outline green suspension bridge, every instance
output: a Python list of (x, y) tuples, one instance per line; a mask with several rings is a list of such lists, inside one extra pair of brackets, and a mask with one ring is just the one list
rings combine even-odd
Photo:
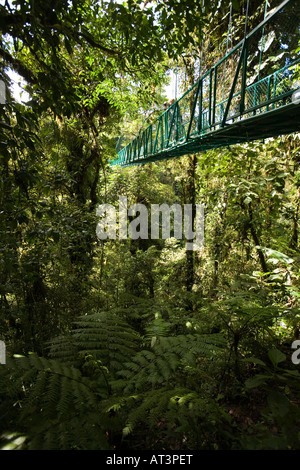
[(139, 164), (191, 154), (211, 149), (298, 132), (300, 132), (300, 0), (285, 0), (276, 9), (265, 15), (264, 20), (249, 33), (216, 64), (202, 75), (195, 84), (125, 147), (121, 149), (111, 164), (125, 166)]

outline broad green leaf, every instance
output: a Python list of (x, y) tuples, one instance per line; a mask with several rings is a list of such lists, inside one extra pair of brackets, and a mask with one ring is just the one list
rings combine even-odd
[(257, 358), (253, 357), (251, 357), (243, 359), (243, 362), (248, 362), (264, 366), (266, 366), (266, 364), (261, 360)]
[(262, 251), (268, 256), (271, 256), (276, 259), (280, 262), (284, 264), (291, 264), (295, 261), (293, 259), (282, 253), (276, 250), (271, 249), (266, 247), (259, 246), (256, 248), (258, 248)]
[(272, 391), (268, 396), (267, 401), (273, 415), (281, 417), (285, 416), (288, 412), (290, 408), (290, 403), (286, 396), (281, 393), (276, 391)]
[(268, 355), (272, 363), (275, 367), (281, 362), (285, 361), (287, 356), (277, 349), (275, 349), (275, 348), (268, 351)]
[(262, 374), (258, 374), (251, 378), (246, 380), (245, 384), (246, 388), (250, 388), (249, 389), (258, 387), (262, 385), (267, 383), (267, 381), (273, 376), (269, 375)]

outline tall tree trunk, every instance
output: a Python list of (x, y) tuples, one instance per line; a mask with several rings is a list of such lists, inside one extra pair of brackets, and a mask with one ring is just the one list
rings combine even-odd
[(211, 284), (209, 292), (210, 297), (213, 298), (216, 292), (216, 288), (218, 283), (219, 267), (219, 258), (222, 251), (222, 240), (225, 233), (225, 223), (228, 195), (225, 191), (223, 201), (223, 208), (220, 214), (220, 220), (215, 227), (214, 238), (215, 241), (213, 251), (214, 267)]
[[(248, 214), (249, 212), (250, 222), (250, 231), (254, 242), (257, 247), (259, 247), (260, 245), (260, 241), (257, 233), (254, 227), (254, 225), (252, 209), (249, 203)], [(257, 251), (261, 266), (263, 272), (266, 273), (268, 272), (268, 269), (266, 261), (263, 253), (261, 249), (257, 248)]]
[(293, 224), (292, 235), (290, 243), (290, 248), (293, 249), (297, 249), (298, 243), (298, 220), (299, 216), (300, 198), (300, 188), (299, 186), (297, 193), (298, 197), (297, 198), (297, 203), (295, 212), (293, 216)]
[[(195, 225), (196, 207), (195, 180), (195, 176), (197, 159), (197, 155), (191, 155), (188, 157), (187, 178), (187, 182), (186, 199), (185, 203), (192, 205), (192, 214), (191, 227), (194, 232)], [(187, 271), (186, 278), (186, 288), (188, 292), (191, 292), (194, 284), (194, 280), (195, 276), (194, 271), (194, 250), (186, 250), (186, 267)], [(194, 84), (195, 68), (195, 63), (192, 58), (188, 58), (186, 62), (186, 67), (187, 87), (190, 88)], [(192, 94), (189, 106), (190, 108), (190, 116), (192, 116), (193, 102), (193, 94)], [(190, 243), (194, 240), (188, 240), (187, 238), (186, 243)]]
[[(191, 224), (192, 230), (194, 230), (195, 224), (195, 177), (196, 161), (197, 159), (195, 154), (189, 157), (187, 174), (188, 173), (187, 191), (186, 194), (186, 203), (187, 203), (192, 205), (192, 217)], [(194, 284), (194, 251), (187, 248), (186, 253), (186, 265), (187, 269), (186, 280), (186, 288), (188, 292), (191, 292)], [(187, 238), (186, 243), (190, 243), (194, 240), (188, 240)]]

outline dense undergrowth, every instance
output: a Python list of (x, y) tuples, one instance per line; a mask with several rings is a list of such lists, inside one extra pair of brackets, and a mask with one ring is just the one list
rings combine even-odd
[[(117, 450), (181, 450), (300, 449), (299, 417), (300, 375), (298, 360), (300, 275), (299, 260), (300, 168), (300, 134), (296, 134), (201, 152), (190, 156), (128, 168), (109, 167), (117, 148), (138, 135), (164, 109), (166, 76), (173, 69), (178, 79), (178, 96), (194, 84), (202, 72), (212, 67), (236, 44), (270, 12), (279, 5), (280, 1), (238, 0), (100, 2), (92, 0), (60, 1), (17, 0), (1, 2), (0, 80), (7, 84), (6, 104), (0, 104), (0, 338), (6, 344), (6, 364), (0, 364), (0, 449)], [(117, 209), (120, 196), (149, 209), (152, 204), (202, 204), (205, 208), (204, 246), (196, 251), (186, 250), (185, 239), (142, 237), (135, 240), (97, 239), (97, 204), (108, 203)], [(280, 66), (295, 61), (294, 75), (286, 78), (297, 90), (299, 83), (299, 30), (293, 27), (299, 6), (294, 2), (285, 22), (269, 33), (264, 27), (266, 42), (260, 36), (256, 51), (250, 53), (246, 79), (251, 82), (273, 76)], [(15, 101), (9, 71), (20, 73), (30, 98), (26, 104)], [(235, 61), (224, 61), (223, 98), (233, 91), (232, 85), (238, 78)]]
[[(154, 316), (148, 312), (137, 320), (137, 313), (144, 310), (144, 303), (133, 308), (91, 312), (78, 318), (70, 332), (50, 341), (48, 357), (40, 357), (35, 353), (9, 358), (6, 365), (1, 365), (1, 427), (6, 430), (2, 436), (2, 448), (33, 449), (164, 449), (175, 450), (228, 449), (299, 449), (299, 371), (292, 361), (291, 337), (282, 334), (280, 325), (284, 321), (293, 325), (295, 312), (283, 313), (278, 309), (258, 304), (256, 295), (241, 299), (240, 291), (237, 296), (207, 304), (201, 308), (201, 315), (196, 313), (178, 322), (170, 314), (166, 320), (159, 312)], [(233, 305), (238, 306), (239, 313), (232, 316)]]

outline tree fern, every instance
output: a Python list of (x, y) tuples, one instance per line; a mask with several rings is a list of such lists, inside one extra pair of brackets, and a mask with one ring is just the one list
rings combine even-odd
[(201, 360), (212, 360), (222, 353), (224, 345), (224, 339), (219, 335), (209, 335), (190, 334), (186, 335), (180, 335), (173, 337), (160, 337), (151, 349), (138, 352), (131, 361), (124, 363), (125, 367), (117, 373), (119, 376), (126, 380), (125, 393), (136, 390), (144, 389), (150, 386), (161, 385), (167, 383), (176, 378), (176, 374), (183, 371), (188, 368), (196, 368)]
[(91, 356), (100, 361), (111, 371), (119, 370), (122, 367), (124, 360), (129, 359), (137, 350), (140, 340), (139, 335), (119, 316), (111, 312), (100, 312), (102, 311), (79, 317), (75, 323), (74, 328), (68, 337), (56, 338), (52, 343), (50, 351), (50, 356), (69, 362), (73, 355), (73, 364), (75, 358)]
[[(220, 335), (208, 335), (192, 334), (173, 336), (168, 336), (168, 325), (160, 320), (148, 325), (143, 339), (156, 338), (155, 342), (146, 342), (118, 315), (108, 312), (96, 312), (82, 317), (75, 322), (74, 329), (66, 336), (57, 338), (50, 343), (50, 358), (43, 358), (31, 353), (28, 357), (16, 357), (8, 359), (6, 367), (0, 369), (0, 381), (1, 391), (5, 391), (18, 413), (13, 429), (26, 436), (25, 447), (29, 449), (107, 449), (117, 436), (128, 435), (143, 422), (145, 428), (154, 429), (163, 415), (168, 422), (174, 421), (179, 428), (183, 424), (176, 421), (176, 406), (179, 399), (185, 407), (191, 400), (184, 402), (182, 397), (195, 393), (194, 402), (199, 395), (199, 386), (195, 388), (190, 376), (197, 376), (199, 370), (204, 369), (208, 361), (218, 361), (223, 352), (224, 340)], [(146, 343), (150, 347), (141, 349)]]
[[(83, 376), (79, 370), (73, 367), (69, 367), (57, 360), (41, 358), (32, 353), (27, 357), (17, 357), (8, 360), (5, 377), (8, 373), (11, 381), (18, 383), (23, 396), (21, 401), (22, 405), (18, 418), (18, 425), (25, 430), (29, 449), (62, 449), (82, 448), (82, 440), (84, 440), (84, 449), (92, 443), (97, 446), (102, 444), (106, 449), (107, 445), (105, 434), (105, 429), (103, 429), (99, 420), (99, 395), (107, 396), (104, 383), (99, 378), (97, 385)], [(61, 444), (61, 437), (58, 433), (59, 426), (64, 429), (63, 438), (65, 442)], [(87, 436), (91, 435), (90, 428), (94, 429), (92, 434), (93, 438), (89, 443)]]
[(171, 325), (170, 323), (166, 321), (157, 314), (156, 314), (154, 319), (150, 322), (148, 324), (145, 328), (145, 333), (144, 338), (149, 341), (151, 342), (151, 346), (153, 346), (157, 339), (157, 338), (162, 337), (168, 336), (169, 332), (170, 334), (170, 329)]
[[(109, 380), (113, 379), (115, 371), (123, 367), (123, 363), (137, 353), (140, 338), (123, 319), (113, 313), (97, 312), (79, 318), (69, 335), (57, 338), (50, 343), (50, 359), (31, 354), (27, 357), (16, 357), (9, 359), (5, 368), (1, 369), (0, 378), (1, 390), (6, 390), (14, 403), (21, 403), (18, 415), (17, 426), (27, 434), (27, 448), (108, 448), (106, 433), (112, 424), (109, 416), (102, 412), (102, 400), (107, 399), (111, 391)], [(62, 434), (57, 435), (59, 428)]]
[(80, 359), (79, 350), (73, 337), (72, 332), (68, 334), (59, 336), (52, 339), (49, 343), (48, 348), (49, 352), (49, 356), (55, 359), (62, 361), (64, 364), (76, 367), (80, 367), (81, 360)]
[[(126, 419), (122, 430), (123, 440), (130, 439), (136, 434), (144, 433), (143, 442), (149, 438), (153, 442), (158, 442), (160, 446), (169, 445), (172, 439), (181, 440), (181, 445), (184, 446), (182, 439), (186, 440), (186, 447), (190, 449), (210, 448), (209, 440), (211, 439), (214, 444), (219, 441), (222, 446), (222, 436), (226, 434), (230, 424), (230, 417), (222, 409), (215, 399), (202, 396), (193, 390), (185, 387), (171, 387), (165, 386), (125, 397), (108, 402), (107, 410), (114, 409), (126, 409)], [(224, 430), (217, 435), (216, 429)]]

